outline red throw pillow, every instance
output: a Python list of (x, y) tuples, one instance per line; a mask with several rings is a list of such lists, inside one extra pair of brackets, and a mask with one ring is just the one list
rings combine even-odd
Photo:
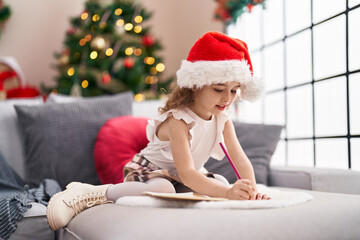
[(133, 156), (138, 153), (147, 146), (148, 142), (146, 135), (146, 127), (148, 122), (148, 118), (144, 118), (129, 116), (122, 116), (110, 119), (101, 127), (97, 137), (94, 149), (94, 157), (96, 170), (99, 178), (102, 184), (118, 183), (123, 182), (123, 169), (126, 163), (132, 160)]

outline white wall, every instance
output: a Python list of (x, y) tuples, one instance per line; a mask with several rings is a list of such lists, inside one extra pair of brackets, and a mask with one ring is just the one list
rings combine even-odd
[[(12, 15), (7, 23), (0, 40), (0, 56), (14, 56), (19, 63), (25, 75), (27, 82), (32, 85), (37, 86), (43, 83), (49, 86), (56, 84), (53, 79), (56, 73), (51, 67), (55, 62), (54, 53), (62, 50), (66, 30), (70, 27), (69, 17), (79, 16), (84, 9), (85, 0), (63, 0), (59, 1), (53, 0), (5, 0), (6, 4), (10, 5), (12, 11)], [(180, 64), (182, 59), (186, 58), (188, 51), (198, 37), (207, 31), (223, 31), (223, 25), (219, 22), (214, 22), (212, 17), (216, 2), (213, 0), (146, 0), (141, 1), (144, 7), (153, 13), (153, 17), (149, 22), (153, 35), (161, 40), (165, 50), (161, 53), (165, 60), (166, 69), (164, 73), (164, 77), (174, 75)]]

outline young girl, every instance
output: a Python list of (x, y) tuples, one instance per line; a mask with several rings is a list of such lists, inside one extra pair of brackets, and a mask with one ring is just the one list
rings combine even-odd
[[(150, 142), (145, 149), (135, 156), (131, 162), (127, 163), (124, 169), (125, 178), (124, 183), (96, 186), (75, 182), (69, 184), (66, 190), (52, 197), (47, 208), (47, 216), (49, 224), (52, 230), (56, 230), (66, 226), (75, 215), (89, 207), (108, 202), (114, 202), (122, 196), (129, 196), (140, 195), (145, 191), (172, 193), (176, 193), (175, 186), (185, 186), (198, 193), (214, 197), (221, 197), (236, 200), (257, 200), (270, 199), (267, 195), (257, 192), (255, 177), (252, 165), (241, 147), (236, 136), (233, 124), (226, 110), (230, 107), (239, 92), (242, 99), (252, 101), (262, 94), (262, 84), (257, 78), (253, 77), (251, 62), (246, 44), (240, 40), (232, 38), (217, 32), (208, 32), (198, 39), (190, 51), (187, 60), (183, 61), (181, 66), (177, 73), (177, 81), (172, 87), (172, 91), (164, 107), (160, 108), (161, 115), (149, 123), (147, 127), (147, 136)], [(225, 156), (220, 146), (220, 142), (224, 143), (242, 178), (230, 186), (226, 179), (219, 175), (206, 172), (203, 167), (210, 156), (220, 160)]]

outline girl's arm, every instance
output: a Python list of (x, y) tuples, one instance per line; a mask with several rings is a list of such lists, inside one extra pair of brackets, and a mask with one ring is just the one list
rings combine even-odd
[(197, 192), (208, 196), (217, 197), (223, 197), (231, 199), (247, 199), (254, 193), (249, 180), (247, 184), (239, 184), (234, 188), (230, 188), (220, 183), (211, 180), (195, 169), (189, 145), (189, 130), (187, 124), (181, 120), (177, 120), (172, 117), (170, 117), (166, 122), (164, 127), (170, 142), (170, 145), (176, 168), (180, 178), (185, 185)]
[(236, 168), (239, 172), (242, 179), (246, 179), (250, 180), (252, 188), (254, 189), (255, 195), (250, 198), (253, 199), (271, 199), (265, 194), (258, 193), (256, 185), (256, 181), (253, 167), (250, 161), (243, 150), (238, 140), (232, 120), (228, 120), (225, 124), (224, 130), (223, 132), (225, 144), (228, 152), (230, 156), (233, 161)]

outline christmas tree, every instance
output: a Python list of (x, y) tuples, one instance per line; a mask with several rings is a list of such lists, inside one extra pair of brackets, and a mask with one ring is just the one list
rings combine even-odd
[(158, 97), (162, 90), (172, 79), (160, 81), (160, 77), (165, 68), (162, 58), (155, 54), (163, 47), (151, 34), (149, 30), (143, 23), (150, 18), (151, 14), (144, 9), (139, 3), (129, 0), (116, 0), (104, 6), (95, 0), (91, 0), (85, 3), (85, 9), (80, 16), (71, 19), (71, 27), (66, 33), (63, 52), (54, 54), (57, 60), (56, 68), (58, 73), (56, 77), (57, 85), (55, 89), (47, 89), (47, 92), (52, 91), (63, 94), (70, 95), (93, 96), (116, 93), (131, 90), (139, 100), (144, 99), (144, 96)]

